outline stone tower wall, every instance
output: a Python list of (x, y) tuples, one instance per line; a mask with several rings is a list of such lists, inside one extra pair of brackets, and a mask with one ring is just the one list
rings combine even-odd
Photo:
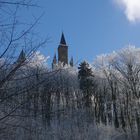
[(68, 46), (64, 45), (59, 45), (58, 50), (58, 61), (64, 63), (64, 64), (68, 64)]

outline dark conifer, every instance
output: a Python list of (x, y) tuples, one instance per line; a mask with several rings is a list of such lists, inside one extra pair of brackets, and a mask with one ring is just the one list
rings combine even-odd
[(85, 105), (89, 107), (90, 107), (91, 103), (91, 98), (93, 91), (94, 84), (93, 83), (93, 74), (92, 70), (89, 65), (85, 60), (84, 62), (82, 62), (78, 68), (79, 69), (78, 76), (80, 84), (80, 88), (83, 92), (84, 93), (84, 97)]

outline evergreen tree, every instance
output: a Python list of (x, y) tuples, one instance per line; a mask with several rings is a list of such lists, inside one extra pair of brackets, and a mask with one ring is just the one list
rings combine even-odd
[(84, 93), (84, 97), (85, 105), (88, 107), (90, 107), (91, 103), (91, 98), (93, 91), (94, 84), (93, 79), (93, 74), (92, 70), (89, 65), (86, 61), (83, 61), (78, 68), (79, 70), (78, 74), (78, 78), (80, 83), (80, 88), (83, 92)]

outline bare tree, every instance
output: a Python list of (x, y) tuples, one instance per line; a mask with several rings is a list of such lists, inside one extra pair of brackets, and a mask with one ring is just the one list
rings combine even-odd
[[(33, 96), (29, 91), (30, 91), (40, 84), (43, 83), (43, 80), (33, 84), (28, 85), (24, 83), (26, 82), (29, 77), (34, 77), (31, 74), (27, 76), (27, 66), (29, 63), (33, 55), (37, 50), (40, 46), (41, 47), (46, 44), (47, 40), (48, 39), (38, 40), (37, 40), (35, 34), (34, 36), (35, 27), (39, 22), (42, 16), (42, 15), (36, 18), (32, 18), (34, 19), (28, 23), (22, 22), (23, 19), (20, 16), (20, 10), (26, 10), (26, 8), (37, 8), (38, 6), (30, 0), (16, 0), (12, 1), (12, 2), (8, 0), (6, 1), (2, 1), (0, 0), (0, 12), (1, 10), (0, 19), (1, 17), (0, 24), (0, 74), (1, 72), (0, 81), (0, 119), (1, 129), (3, 130), (9, 128), (3, 124), (9, 123), (9, 126), (14, 126), (16, 122), (15, 116), (11, 116), (16, 112), (21, 110), (18, 109), (21, 108), (26, 105)], [(20, 82), (20, 86), (16, 86), (18, 82)], [(28, 98), (25, 98), (27, 94), (28, 94)], [(0, 135), (4, 135), (4, 133), (0, 133)], [(26, 73), (25, 70), (25, 66), (26, 68)], [(19, 115), (21, 115), (20, 112)]]

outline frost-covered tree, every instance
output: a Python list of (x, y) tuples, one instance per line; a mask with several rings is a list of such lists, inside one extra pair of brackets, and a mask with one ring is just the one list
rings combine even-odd
[[(98, 81), (99, 85), (96, 91), (98, 95), (104, 95), (102, 101), (104, 110), (103, 108), (102, 112), (106, 116), (108, 122), (114, 123), (114, 126), (118, 128), (122, 128), (126, 133), (131, 133), (132, 138), (136, 133), (137, 132), (139, 136), (139, 116), (140, 118), (139, 111), (139, 97), (139, 74), (140, 76), (139, 70), (140, 60), (139, 55), (140, 57), (140, 52), (139, 48), (135, 48), (134, 46), (128, 46), (128, 47), (121, 50), (117, 52), (113, 52), (112, 54), (104, 55), (97, 57), (97, 58), (94, 64), (94, 72), (95, 76)], [(100, 117), (102, 113), (98, 114)], [(102, 83), (101, 87), (99, 84)]]

